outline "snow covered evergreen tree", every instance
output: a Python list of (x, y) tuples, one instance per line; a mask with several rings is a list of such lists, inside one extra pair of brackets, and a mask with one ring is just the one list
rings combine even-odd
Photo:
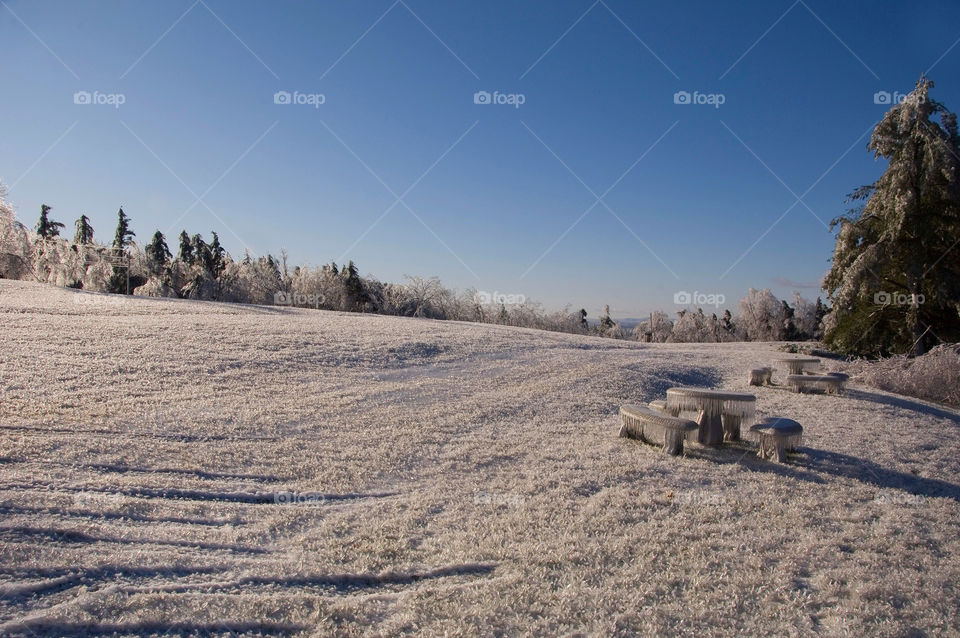
[(901, 103), (890, 109), (876, 127), (868, 147), (879, 158), (888, 159), (888, 167), (879, 180), (852, 193), (851, 200), (865, 202), (861, 207), (833, 220), (832, 227), (839, 226), (832, 267), (824, 282), (833, 307), (826, 319), (825, 341), (832, 347), (850, 354), (922, 353), (939, 340), (960, 341), (960, 195), (960, 142), (956, 116), (928, 95), (934, 83), (923, 76)]
[(121, 207), (118, 212), (118, 220), (113, 243), (113, 248), (119, 251), (125, 252), (128, 246), (132, 244), (132, 239), (136, 234), (130, 229), (129, 222), (130, 220)]
[(179, 236), (179, 249), (177, 259), (187, 265), (192, 265), (194, 261), (194, 257), (193, 246), (190, 237), (185, 230), (182, 230)]
[(194, 257), (194, 263), (198, 264), (209, 272), (212, 266), (212, 255), (210, 252), (209, 247), (200, 234), (194, 234), (191, 239), (192, 253)]
[(89, 219), (85, 214), (82, 214), (80, 218), (75, 222), (76, 231), (74, 239), (74, 244), (79, 245), (93, 244), (94, 230), (90, 224)]
[(826, 316), (829, 312), (829, 308), (823, 303), (819, 296), (816, 301), (815, 315), (816, 317), (815, 329), (813, 333), (813, 338), (818, 339), (823, 339), (824, 335), (824, 321)]
[(59, 236), (60, 229), (64, 228), (64, 224), (59, 222), (53, 221), (49, 219), (49, 212), (53, 208), (45, 204), (42, 204), (40, 217), (36, 229), (37, 235), (44, 239), (51, 239)]
[(795, 312), (794, 308), (789, 305), (785, 300), (781, 300), (781, 315), (783, 318), (783, 332), (782, 330), (783, 339), (789, 341), (794, 341), (799, 339), (800, 333), (796, 325)]
[(160, 275), (169, 263), (171, 255), (164, 236), (161, 231), (156, 230), (151, 240), (145, 248), (147, 267), (151, 274)]
[[(212, 240), (209, 246), (210, 260), (209, 269), (216, 278), (222, 273), (225, 266), (225, 249), (221, 246), (218, 235), (215, 231), (211, 231)], [(284, 270), (286, 270), (286, 255), (284, 251)]]
[(346, 305), (345, 310), (362, 312), (367, 301), (364, 284), (357, 268), (352, 260), (342, 270), (340, 274), (343, 284)]

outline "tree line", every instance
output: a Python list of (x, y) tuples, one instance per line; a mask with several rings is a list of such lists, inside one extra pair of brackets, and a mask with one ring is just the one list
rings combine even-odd
[[(237, 261), (224, 249), (215, 230), (207, 238), (181, 230), (174, 253), (159, 229), (142, 248), (135, 242), (130, 217), (120, 207), (112, 244), (97, 244), (89, 218), (83, 214), (76, 221), (73, 242), (60, 236), (65, 225), (51, 218), (52, 207), (44, 203), (33, 234), (21, 226), (18, 241), (8, 241), (19, 233), (7, 231), (4, 253), (20, 255), (23, 266), (38, 280), (79, 289), (150, 296), (259, 304), (279, 304), (330, 310), (489, 323), (652, 342), (717, 342), (741, 340), (798, 340), (819, 338), (826, 308), (819, 299), (813, 304), (796, 294), (792, 305), (776, 299), (769, 290), (751, 290), (740, 302), (737, 318), (729, 312), (705, 315), (702, 309), (681, 309), (673, 320), (659, 310), (630, 331), (610, 316), (609, 305), (601, 316), (591, 319), (585, 309), (547, 312), (536, 302), (502, 303), (469, 289), (460, 293), (444, 286), (438, 278), (407, 277), (404, 284), (384, 283), (373, 277), (361, 275), (355, 263), (289, 267), (286, 252), (254, 258), (247, 253)], [(19, 226), (7, 206), (8, 227)]]

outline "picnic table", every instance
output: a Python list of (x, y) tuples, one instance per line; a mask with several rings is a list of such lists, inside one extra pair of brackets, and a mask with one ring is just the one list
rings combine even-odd
[(778, 359), (774, 362), (787, 369), (787, 374), (802, 374), (805, 372), (814, 372), (818, 370), (820, 366), (820, 359), (808, 357), (794, 357), (792, 358), (786, 358)]
[(754, 417), (756, 399), (753, 394), (703, 388), (683, 387), (667, 389), (666, 410), (677, 417), (681, 411), (698, 411), (697, 422), (699, 426), (698, 441), (705, 445), (720, 445), (724, 440), (731, 441), (740, 440), (740, 425), (750, 425)]

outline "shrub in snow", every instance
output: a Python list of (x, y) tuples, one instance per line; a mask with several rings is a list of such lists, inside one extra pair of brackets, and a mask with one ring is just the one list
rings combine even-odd
[(34, 236), (32, 261), (34, 276), (39, 281), (54, 284), (60, 286), (77, 286), (82, 283), (82, 278), (86, 267), (82, 257), (76, 249), (72, 249), (69, 243), (59, 237), (45, 238)]
[(16, 220), (14, 210), (4, 201), (5, 189), (0, 183), (0, 278), (21, 279), (30, 278), (31, 270), (31, 247), (26, 228)]
[(327, 308), (327, 297), (331, 292), (331, 284), (328, 273), (321, 268), (301, 267), (296, 267), (287, 282), (287, 289), (291, 293), (290, 298), (293, 305), (297, 305), (318, 308)]
[(652, 311), (649, 319), (638, 324), (634, 330), (634, 337), (644, 341), (649, 334), (650, 342), (663, 343), (669, 340), (673, 329), (673, 325), (666, 314), (661, 311)]
[(281, 275), (275, 261), (269, 257), (261, 257), (253, 260), (248, 254), (241, 262), (228, 261), (220, 278), (221, 300), (243, 303), (266, 304), (274, 304), (275, 294), (283, 290), (283, 283)]
[(196, 273), (193, 279), (179, 291), (183, 298), (198, 300), (217, 300), (221, 298), (220, 291), (220, 286), (217, 280), (213, 278), (211, 274), (204, 270)]
[(732, 339), (732, 335), (721, 329), (721, 324), (715, 314), (708, 317), (704, 315), (702, 309), (698, 308), (696, 312), (692, 312), (685, 310), (678, 311), (678, 319), (674, 322), (672, 332), (668, 340), (672, 342), (715, 342)]
[(132, 294), (139, 296), (174, 298), (179, 296), (173, 288), (156, 277), (152, 277), (144, 284), (134, 289)]
[(736, 326), (737, 334), (742, 340), (757, 341), (779, 341), (784, 339), (786, 314), (780, 301), (767, 289), (758, 290), (750, 288), (747, 295), (739, 301), (738, 306), (739, 313), (737, 319)]
[(945, 344), (934, 348), (924, 355), (912, 358), (905, 355), (899, 355), (877, 361), (858, 360), (843, 367), (857, 381), (887, 391), (960, 407), (960, 344)]
[(604, 337), (620, 339), (626, 339), (626, 333), (620, 325), (620, 324), (614, 321), (613, 325), (608, 327), (599, 334)]
[(412, 316), (419, 317), (441, 318), (447, 316), (454, 305), (452, 292), (443, 286), (438, 277), (432, 277), (428, 279), (407, 276), (406, 294), (412, 309)]
[(31, 279), (31, 270), (29, 264), (17, 255), (9, 253), (4, 253), (0, 252), (0, 279)]

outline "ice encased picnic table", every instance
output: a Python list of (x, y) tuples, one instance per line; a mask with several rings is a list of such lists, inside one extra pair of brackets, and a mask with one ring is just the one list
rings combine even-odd
[(667, 390), (666, 411), (678, 417), (681, 411), (694, 411), (698, 413), (697, 422), (699, 426), (698, 441), (705, 445), (720, 445), (724, 440), (735, 441), (740, 439), (740, 428), (749, 426), (754, 419), (756, 398), (753, 394), (704, 388), (684, 387), (675, 387)]

